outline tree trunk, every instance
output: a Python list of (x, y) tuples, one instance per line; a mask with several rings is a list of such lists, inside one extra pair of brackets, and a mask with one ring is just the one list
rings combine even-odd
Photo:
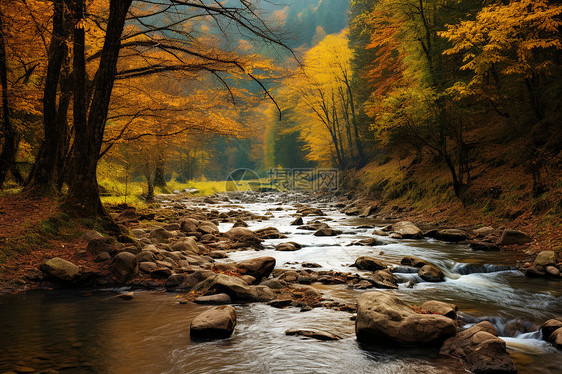
[(145, 162), (144, 167), (144, 171), (143, 173), (145, 177), (147, 184), (147, 193), (145, 199), (148, 203), (154, 200), (154, 181), (152, 177), (152, 174), (149, 162)]
[(65, 16), (69, 7), (69, 0), (54, 0), (53, 27), (52, 36), (48, 54), (49, 55), (45, 83), (43, 104), (44, 139), (31, 174), (29, 178), (29, 189), (44, 194), (56, 194), (56, 184), (58, 177), (57, 165), (60, 159), (66, 134), (64, 129), (59, 126), (57, 106), (57, 93), (62, 66), (68, 54), (68, 48), (66, 42), (68, 35), (65, 25)]
[(0, 82), (2, 89), (2, 116), (3, 120), (2, 125), (2, 132), (4, 136), (4, 142), (0, 156), (0, 188), (2, 188), (7, 176), (8, 171), (11, 170), (15, 180), (19, 175), (19, 171), (17, 171), (16, 156), (19, 145), (20, 135), (16, 129), (12, 125), (11, 120), (10, 105), (8, 93), (7, 68), (6, 53), (3, 26), (3, 15), (0, 9)]
[[(103, 48), (100, 57), (100, 64), (94, 80), (95, 87), (88, 117), (86, 122), (86, 111), (85, 66), (83, 48), (83, 42), (76, 47), (83, 49), (74, 58), (75, 86), (75, 108), (78, 118), (75, 122), (75, 136), (72, 173), (65, 205), (73, 211), (83, 216), (107, 216), (100, 199), (96, 174), (99, 155), (101, 149), (109, 105), (116, 72), (120, 46), (120, 41), (127, 13), (132, 0), (110, 0), (110, 11)], [(83, 35), (83, 29), (75, 28), (75, 44)], [(83, 4), (83, 0), (76, 0), (76, 3)]]
[(165, 172), (164, 168), (165, 166), (165, 162), (163, 158), (162, 157), (158, 157), (156, 164), (154, 180), (154, 185), (158, 187), (164, 188), (166, 187)]

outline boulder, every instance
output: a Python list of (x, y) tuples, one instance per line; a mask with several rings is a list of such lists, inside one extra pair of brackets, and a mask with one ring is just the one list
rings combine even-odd
[(489, 235), (494, 232), (494, 229), (492, 227), (486, 226), (474, 230), (474, 233), (477, 234), (478, 237), (485, 237)]
[(95, 256), (103, 252), (107, 252), (111, 254), (116, 252), (116, 248), (117, 242), (115, 238), (111, 237), (102, 237), (100, 238), (91, 239), (88, 243), (86, 250)]
[(419, 239), (423, 238), (422, 231), (415, 225), (409, 221), (402, 221), (392, 225), (393, 232), (399, 234), (402, 238), (409, 239)]
[(549, 338), (548, 341), (549, 342), (554, 346), (559, 349), (562, 349), (562, 327), (560, 328), (559, 328), (552, 333)]
[(534, 262), (534, 264), (540, 266), (544, 266), (555, 265), (556, 263), (556, 259), (555, 252), (553, 251), (541, 251), (537, 256)]
[(533, 240), (525, 233), (517, 230), (503, 230), (501, 237), (498, 242), (498, 245), (519, 245), (528, 243)]
[[(168, 276), (165, 284), (165, 288), (169, 291), (173, 291), (177, 288), (184, 283), (188, 275), (184, 274), (169, 274)], [(166, 269), (169, 271), (169, 269), (165, 268)]]
[(146, 250), (144, 250), (139, 253), (136, 256), (139, 262), (154, 262), (156, 259), (155, 255), (153, 252)]
[(255, 233), (259, 239), (275, 239), (286, 238), (286, 236), (280, 233), (277, 228), (271, 227), (265, 227), (267, 228), (263, 228), (256, 230), (255, 229)]
[(149, 237), (154, 239), (158, 242), (160, 243), (165, 242), (169, 239), (175, 236), (174, 235), (173, 233), (163, 228), (157, 228), (153, 230), (152, 230), (149, 236)]
[(365, 238), (367, 239), (362, 239), (351, 243), (351, 245), (364, 246), (376, 246), (383, 245), (387, 244), (375, 238)]
[(325, 227), (323, 227), (314, 232), (313, 236), (336, 236), (342, 233), (340, 230), (335, 230), (327, 226)]
[(185, 237), (187, 238), (182, 238), (181, 241), (176, 242), (171, 245), (171, 249), (174, 251), (185, 252), (191, 252), (197, 254), (199, 253), (199, 248), (196, 242), (193, 238), (189, 237)]
[(293, 335), (301, 336), (314, 339), (325, 341), (337, 340), (341, 340), (341, 337), (332, 333), (327, 332), (319, 330), (315, 330), (293, 329), (285, 330), (285, 334), (290, 336)]
[(390, 271), (385, 269), (386, 270), (379, 270), (375, 272), (371, 280), (375, 286), (375, 287), (379, 288), (392, 289), (397, 289), (398, 287), (397, 278)]
[(418, 275), (424, 280), (428, 282), (440, 282), (444, 281), (444, 275), (442, 271), (438, 268), (431, 264), (429, 264), (424, 266), (418, 271)]
[(86, 230), (82, 236), (83, 237), (81, 238), (88, 242), (90, 241), (90, 240), (103, 238), (103, 235), (97, 231), (95, 230)]
[(230, 296), (224, 293), (218, 293), (220, 294), (209, 295), (197, 297), (194, 301), (195, 303), (202, 304), (221, 305), (225, 304), (229, 304), (233, 301), (232, 300)]
[(403, 265), (415, 267), (420, 268), (424, 266), (429, 264), (428, 262), (420, 258), (413, 256), (404, 256), (401, 260), (401, 265)]
[(268, 302), (277, 298), (274, 292), (268, 287), (264, 285), (257, 285), (255, 286), (250, 286), (253, 291), (255, 292), (255, 296), (250, 300), (254, 301), (263, 302)]
[(562, 318), (560, 319), (552, 319), (548, 320), (540, 327), (541, 335), (543, 340), (548, 341), (552, 333), (557, 330), (561, 328), (562, 328)]
[(517, 373), (513, 362), (506, 349), (506, 343), (501, 339), (497, 337), (497, 332), (491, 323), (487, 321), (483, 321), (468, 329), (459, 333), (455, 336), (446, 340), (440, 350), (440, 354), (460, 358), (465, 364), (466, 369), (474, 373)]
[(469, 246), (472, 250), (479, 251), (499, 251), (499, 247), (495, 244), (490, 242), (484, 241), (478, 241), (474, 240), (476, 241), (470, 241)]
[(285, 242), (287, 243), (283, 243), (279, 244), (275, 247), (277, 251), (296, 251), (301, 249), (302, 247), (301, 245), (295, 242)]
[(208, 234), (216, 234), (220, 233), (218, 228), (213, 222), (209, 221), (201, 221), (199, 227), (198, 225), (197, 231), (202, 233), (203, 235)]
[(205, 279), (196, 284), (191, 291), (197, 292), (212, 293), (225, 293), (235, 299), (244, 300), (252, 300), (257, 297), (256, 290), (251, 288), (246, 282), (236, 277), (223, 274), (216, 274)]
[(456, 305), (434, 300), (430, 300), (421, 305), (420, 307), (423, 311), (428, 312), (432, 314), (438, 314), (452, 319), (456, 319), (457, 315), (458, 308)]
[(158, 267), (158, 265), (154, 262), (150, 262), (146, 261), (148, 262), (140, 262), (139, 265), (139, 270), (143, 272), (144, 273), (149, 273), (155, 269), (159, 268)]
[(371, 205), (363, 208), (360, 213), (359, 216), (362, 217), (368, 217), (376, 214), (379, 209), (378, 205), (374, 204), (376, 205)]
[(240, 219), (237, 219), (233, 226), (233, 228), (242, 227), (248, 227), (249, 225), (247, 223)]
[(362, 256), (358, 258), (357, 258), (354, 265), (360, 270), (364, 270), (373, 271), (379, 270), (386, 269), (386, 265), (382, 262), (374, 258), (366, 256)]
[(325, 215), (320, 209), (316, 208), (306, 207), (298, 208), (296, 213), (302, 216), (323, 216)]
[(107, 252), (102, 252), (95, 257), (94, 262), (103, 262), (111, 260), (111, 255)]
[(194, 318), (190, 326), (190, 334), (192, 339), (217, 339), (229, 337), (233, 332), (236, 325), (236, 311), (232, 306), (226, 305), (217, 306), (205, 311)]
[(275, 258), (271, 257), (260, 257), (242, 261), (237, 264), (237, 268), (243, 270), (245, 275), (250, 275), (254, 277), (259, 280), (266, 278), (270, 275), (273, 270), (275, 266), (276, 262)]
[(78, 276), (80, 271), (78, 267), (74, 264), (68, 261), (61, 258), (56, 257), (48, 260), (40, 265), (39, 269), (44, 273), (52, 277), (61, 281), (68, 282), (75, 280)]
[(180, 221), (180, 231), (188, 233), (197, 231), (197, 227), (199, 226), (199, 220), (192, 218), (185, 218)]
[(546, 266), (545, 271), (547, 276), (556, 278), (559, 277), (560, 277), (560, 270), (554, 266)]
[(303, 218), (301, 217), (297, 217), (292, 223), (291, 221), (291, 225), (296, 226), (303, 225), (304, 223)]
[(384, 345), (415, 346), (415, 345), (424, 346), (435, 344), (439, 344), (456, 333), (456, 325), (452, 319), (439, 315), (418, 314), (411, 307), (394, 295), (386, 292), (377, 291), (363, 293), (358, 300), (357, 316), (355, 326), (357, 339), (362, 342)]
[(224, 235), (233, 241), (239, 243), (243, 245), (252, 246), (261, 246), (262, 240), (252, 231), (246, 228), (240, 227), (235, 227), (226, 232)]
[(125, 282), (130, 280), (137, 276), (139, 272), (139, 262), (135, 255), (131, 253), (127, 252), (122, 252), (113, 257), (112, 267), (112, 271), (118, 280), (122, 282)]
[(436, 233), (435, 238), (442, 241), (453, 242), (455, 243), (463, 241), (468, 239), (468, 235), (464, 230), (456, 229), (445, 229), (441, 230), (438, 230)]

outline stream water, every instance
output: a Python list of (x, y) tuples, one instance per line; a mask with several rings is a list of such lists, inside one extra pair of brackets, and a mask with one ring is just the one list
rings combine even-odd
[[(178, 304), (176, 295), (163, 292), (136, 291), (134, 299), (129, 301), (112, 298), (116, 290), (91, 291), (40, 291), (0, 297), (0, 373), (23, 367), (38, 369), (51, 368), (63, 373), (464, 373), (462, 366), (457, 360), (440, 357), (436, 352), (422, 349), (390, 349), (362, 346), (356, 341), (351, 313), (318, 308), (303, 313), (297, 308), (276, 309), (260, 303), (236, 304), (238, 323), (232, 338), (213, 342), (195, 343), (189, 339), (189, 322), (206, 307), (195, 304)], [(440, 283), (424, 283), (414, 274), (401, 274), (402, 281), (416, 281), (414, 288), (408, 288), (404, 282), (394, 292), (406, 301), (416, 305), (432, 299), (457, 304), (464, 320), (474, 323), (485, 319), (493, 323), (506, 343), (519, 373), (562, 373), (562, 353), (541, 340), (536, 328), (545, 320), (562, 315), (562, 291), (559, 282), (540, 279), (527, 279), (519, 272), (511, 269), (511, 264), (502, 253), (472, 251), (468, 246), (429, 240), (396, 240), (377, 236), (386, 245), (370, 247), (349, 245), (355, 240), (374, 237), (372, 228), (356, 228), (369, 225), (381, 228), (383, 223), (372, 219), (349, 217), (342, 214), (330, 203), (320, 201), (315, 205), (324, 211), (331, 227), (342, 230), (343, 234), (336, 237), (314, 237), (312, 233), (290, 225), (296, 209), (291, 201), (281, 201), (271, 194), (257, 201), (243, 204), (243, 209), (263, 215), (270, 211), (273, 216), (265, 222), (249, 222), (251, 230), (271, 226), (288, 235), (287, 239), (265, 240), (266, 250), (231, 252), (228, 261), (270, 255), (277, 259), (277, 267), (300, 269), (303, 262), (316, 262), (324, 270), (361, 272), (349, 267), (359, 256), (368, 255), (396, 265), (404, 255), (414, 255), (432, 262), (444, 271), (447, 280)], [(332, 332), (344, 338), (338, 341), (323, 342), (284, 335), (288, 328), (315, 328)], [(355, 302), (363, 290), (353, 290), (344, 285), (315, 285), (329, 298)], [(286, 241), (298, 241), (304, 248), (295, 252), (276, 252), (273, 245)], [(231, 210), (232, 206), (211, 205), (208, 209)], [(232, 224), (220, 224), (221, 233), (228, 230)]]

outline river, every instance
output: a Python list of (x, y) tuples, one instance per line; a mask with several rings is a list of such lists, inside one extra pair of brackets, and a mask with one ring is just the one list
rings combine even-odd
[[(211, 342), (190, 342), (189, 322), (199, 313), (209, 307), (189, 303), (180, 305), (175, 294), (155, 291), (135, 291), (135, 299), (126, 301), (113, 298), (116, 290), (56, 290), (0, 296), (0, 374), (17, 368), (52, 369), (65, 373), (368, 373), (465, 373), (459, 361), (439, 356), (434, 350), (416, 349), (390, 349), (362, 346), (355, 340), (354, 323), (350, 313), (321, 308), (302, 313), (298, 308), (277, 309), (260, 303), (236, 304), (238, 323), (232, 338)], [(440, 300), (458, 305), (461, 317), (472, 323), (486, 319), (494, 324), (505, 341), (519, 373), (562, 373), (562, 353), (540, 339), (534, 329), (549, 318), (558, 317), (562, 314), (562, 293), (559, 282), (540, 279), (526, 279), (519, 271), (511, 270), (510, 260), (501, 252), (474, 252), (466, 245), (446, 243), (434, 240), (401, 240), (378, 237), (386, 245), (371, 247), (349, 245), (355, 240), (374, 237), (372, 228), (357, 228), (367, 226), (382, 227), (388, 223), (366, 218), (350, 217), (340, 213), (331, 201), (319, 201), (313, 205), (325, 211), (329, 226), (344, 231), (338, 237), (316, 237), (310, 232), (291, 226), (298, 196), (280, 198), (273, 193), (245, 201), (231, 201), (254, 213), (273, 215), (268, 221), (248, 221), (251, 230), (273, 225), (286, 235), (287, 239), (265, 240), (265, 250), (231, 252), (227, 261), (237, 261), (253, 257), (274, 256), (278, 267), (300, 269), (303, 262), (314, 262), (321, 266), (318, 270), (334, 270), (369, 274), (349, 267), (359, 256), (368, 255), (396, 265), (404, 255), (415, 255), (433, 263), (445, 271), (446, 281), (439, 283), (422, 282), (415, 274), (400, 274), (403, 283), (394, 292), (407, 302), (418, 305), (428, 300)], [(342, 340), (325, 342), (284, 335), (288, 328), (315, 328), (341, 335)], [(353, 290), (344, 285), (313, 285), (324, 293), (324, 297), (354, 303), (363, 290)], [(275, 252), (274, 245), (286, 241), (295, 241), (304, 247), (295, 252)], [(214, 204), (206, 208), (226, 211), (232, 209), (232, 204)], [(233, 224), (220, 224), (221, 232), (227, 231)], [(416, 281), (414, 288), (407, 288), (405, 281)]]

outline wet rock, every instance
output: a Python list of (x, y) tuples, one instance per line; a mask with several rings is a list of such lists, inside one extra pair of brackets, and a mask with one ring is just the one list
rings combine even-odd
[(498, 242), (498, 245), (519, 245), (528, 243), (533, 240), (525, 233), (517, 230), (503, 230), (501, 237)]
[(213, 222), (209, 221), (202, 221), (199, 226), (198, 225), (197, 231), (202, 233), (203, 235), (210, 234), (212, 235), (220, 233), (219, 232), (218, 228)]
[(179, 231), (181, 227), (179, 223), (171, 223), (164, 226), (164, 229), (170, 231)]
[(321, 210), (317, 208), (307, 207), (302, 207), (304, 208), (299, 208), (296, 213), (302, 216), (323, 216), (325, 215)]
[(557, 318), (559, 319), (551, 319), (546, 321), (540, 328), (542, 339), (546, 341), (549, 341), (551, 334), (558, 330), (562, 328), (562, 318)]
[(257, 296), (255, 290), (251, 289), (247, 283), (236, 277), (223, 274), (217, 274), (204, 279), (193, 287), (193, 292), (201, 292), (226, 293), (235, 299), (244, 300), (252, 300)]
[(275, 299), (268, 302), (267, 305), (277, 308), (282, 308), (290, 306), (292, 304), (293, 300), (289, 298), (284, 298), (280, 299)]
[(562, 328), (558, 328), (560, 329), (555, 330), (550, 336), (548, 340), (549, 343), (554, 344), (552, 345), (559, 349), (562, 349)]
[(302, 247), (301, 245), (295, 242), (285, 242), (287, 243), (283, 243), (279, 244), (275, 247), (277, 251), (296, 251), (301, 249)]
[(540, 266), (544, 266), (555, 265), (556, 263), (556, 259), (555, 252), (553, 251), (541, 251), (537, 256), (534, 262), (534, 264)]
[(156, 263), (147, 261), (145, 262), (140, 262), (139, 265), (139, 270), (145, 273), (149, 273), (153, 270), (159, 267), (158, 266)]
[(300, 265), (305, 268), (318, 268), (323, 267), (319, 264), (310, 262), (305, 262)]
[(362, 256), (358, 258), (357, 258), (354, 265), (360, 270), (364, 270), (373, 271), (386, 269), (386, 265), (382, 262), (374, 258), (366, 256)]
[(237, 268), (243, 270), (245, 275), (250, 275), (254, 277), (259, 280), (266, 278), (270, 275), (273, 270), (275, 266), (276, 262), (275, 258), (271, 257), (260, 257), (242, 261), (237, 264)]
[(398, 285), (396, 277), (390, 271), (386, 270), (377, 270), (373, 275), (371, 280), (377, 288), (393, 289), (397, 289)]
[(356, 289), (366, 289), (373, 288), (374, 286), (373, 282), (363, 279), (358, 282), (354, 284), (353, 283), (353, 288)]
[(40, 265), (39, 269), (44, 273), (52, 277), (61, 281), (67, 282), (71, 282), (75, 280), (79, 275), (80, 270), (76, 265), (66, 260), (56, 257), (48, 260)]
[(169, 278), (172, 274), (172, 270), (166, 267), (158, 267), (156, 268), (151, 270), (150, 273), (151, 278), (158, 279), (165, 279)]
[(111, 260), (111, 255), (107, 252), (102, 252), (95, 257), (94, 261), (97, 262), (105, 262)]
[(255, 286), (251, 286), (251, 290), (255, 291), (255, 295), (252, 299), (252, 301), (264, 302), (268, 302), (277, 298), (274, 292), (268, 287), (264, 285), (257, 285)]
[(337, 340), (341, 340), (341, 337), (332, 333), (327, 332), (319, 330), (313, 330), (293, 329), (285, 330), (285, 334), (292, 336), (292, 335), (301, 336), (314, 339), (325, 341)]
[(362, 239), (358, 241), (352, 242), (351, 245), (364, 246), (376, 246), (383, 245), (387, 244), (375, 238), (368, 238), (366, 239)]
[(150, 232), (149, 237), (155, 239), (158, 243), (162, 243), (167, 242), (169, 238), (175, 237), (173, 233), (163, 228), (157, 228)]
[(389, 235), (388, 232), (384, 231), (380, 229), (375, 229), (374, 231), (373, 229), (372, 235), (385, 236), (385, 237)]
[(229, 304), (233, 301), (232, 300), (230, 296), (224, 293), (218, 293), (220, 294), (209, 295), (197, 297), (194, 301), (195, 303), (202, 304), (218, 305)]
[(217, 339), (229, 337), (233, 332), (236, 325), (236, 311), (232, 306), (226, 305), (214, 307), (196, 316), (191, 323), (190, 328), (190, 334), (192, 339)]
[(307, 285), (312, 283), (313, 281), (312, 277), (303, 275), (299, 275), (297, 278), (297, 283), (301, 284), (305, 284)]
[(261, 239), (275, 239), (286, 238), (286, 236), (280, 233), (277, 228), (271, 227), (265, 227), (267, 228), (263, 228), (256, 230), (255, 229), (255, 234)]
[(189, 275), (183, 274), (171, 274), (171, 271), (168, 270), (170, 269), (164, 268), (170, 272), (170, 273), (167, 278), (165, 285), (165, 288), (169, 291), (173, 291), (177, 288), (184, 283), (188, 276)]
[(560, 277), (560, 270), (554, 266), (546, 266), (545, 271), (547, 276), (556, 278)]
[(209, 253), (209, 256), (214, 259), (223, 259), (228, 257), (227, 252), (219, 250), (216, 250)]
[(465, 364), (466, 368), (473, 373), (516, 373), (513, 362), (506, 350), (506, 343), (497, 336), (497, 332), (490, 322), (485, 321), (457, 334), (457, 336), (447, 339), (441, 348), (440, 354), (447, 356), (459, 357)]
[(87, 245), (86, 250), (95, 256), (103, 252), (107, 252), (111, 254), (116, 252), (116, 248), (117, 242), (115, 238), (111, 237), (101, 237), (103, 238), (98, 238), (90, 240)]
[(242, 227), (248, 227), (249, 225), (245, 222), (242, 220), (239, 219), (234, 223), (233, 228)]
[(418, 273), (418, 272), (420, 268), (419, 267), (407, 266), (403, 265), (405, 266), (395, 266), (389, 270), (392, 272), (395, 273), (409, 274)]
[(422, 231), (415, 225), (409, 221), (402, 221), (392, 225), (392, 230), (403, 238), (406, 239), (419, 239), (423, 238)]
[(113, 257), (112, 267), (112, 271), (117, 279), (120, 281), (125, 282), (130, 280), (137, 276), (139, 272), (139, 262), (136, 257), (136, 256), (128, 252), (122, 252)]
[(476, 241), (470, 241), (469, 246), (472, 250), (479, 251), (499, 251), (499, 247), (493, 243), (485, 241), (478, 241), (474, 240)]
[(304, 223), (303, 219), (302, 217), (298, 217), (292, 222), (291, 223), (292, 226), (296, 226), (303, 225)]
[(185, 252), (189, 252), (197, 254), (199, 253), (199, 248), (197, 244), (194, 239), (190, 237), (185, 237), (187, 238), (182, 238), (181, 241), (176, 242), (171, 245), (171, 249), (174, 251)]
[(335, 230), (329, 227), (324, 227), (319, 229), (312, 235), (317, 236), (336, 236), (342, 233), (340, 230)]
[(424, 266), (429, 264), (428, 262), (420, 258), (413, 256), (404, 256), (401, 260), (401, 264), (403, 265), (415, 267), (420, 268)]
[(391, 344), (403, 346), (437, 344), (456, 334), (456, 327), (454, 321), (449, 318), (440, 315), (418, 314), (413, 311), (411, 307), (394, 295), (384, 292), (376, 291), (363, 293), (358, 300), (358, 304), (356, 324), (356, 331), (357, 339), (361, 342), (373, 343), (387, 346)]
[(263, 285), (268, 287), (273, 290), (277, 290), (286, 288), (287, 286), (287, 282), (277, 279), (269, 279), (261, 282), (260, 285)]
[(442, 241), (453, 242), (455, 243), (463, 241), (467, 239), (468, 239), (468, 235), (464, 230), (456, 229), (444, 229), (442, 230), (438, 230), (436, 233), (435, 238)]
[(378, 205), (374, 204), (366, 207), (362, 209), (359, 215), (361, 217), (367, 217), (375, 215), (378, 211), (379, 209)]
[(224, 235), (233, 241), (245, 246), (261, 246), (262, 240), (252, 231), (246, 228), (241, 227), (237, 227), (229, 230)]
[(188, 233), (192, 232), (196, 232), (199, 224), (199, 220), (192, 218), (185, 218), (180, 221), (180, 231)]
[(421, 305), (420, 308), (424, 311), (434, 314), (438, 314), (452, 319), (456, 319), (457, 315), (458, 308), (456, 305), (439, 301), (431, 300)]
[(434, 265), (429, 264), (424, 266), (418, 271), (418, 275), (424, 280), (428, 282), (440, 282), (444, 281), (444, 275), (442, 271)]
[(486, 226), (474, 230), (474, 233), (477, 234), (478, 237), (485, 237), (493, 233), (494, 231), (494, 229), (492, 227)]
[(134, 293), (132, 292), (124, 292), (126, 293), (121, 293), (115, 296), (114, 297), (114, 298), (124, 300), (132, 300), (134, 296)]
[(243, 275), (239, 277), (245, 282), (250, 285), (255, 283), (257, 280), (256, 278), (250, 275)]

